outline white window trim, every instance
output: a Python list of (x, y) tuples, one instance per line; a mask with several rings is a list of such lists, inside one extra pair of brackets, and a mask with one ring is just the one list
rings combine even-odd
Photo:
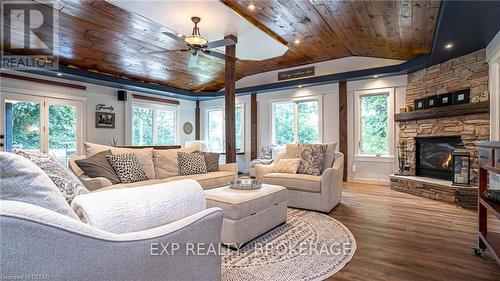
[[(362, 162), (395, 162), (395, 136), (394, 113), (395, 95), (394, 97), (395, 88), (382, 88), (378, 89), (357, 91), (354, 92), (354, 117), (355, 133), (354, 152), (355, 150), (354, 160)], [(361, 139), (361, 97), (365, 96), (378, 95), (381, 94), (388, 94), (388, 148), (389, 154), (380, 155), (366, 154), (361, 153), (361, 149), (360, 145)]]
[(286, 103), (295, 103), (294, 114), (294, 143), (298, 143), (298, 121), (297, 123), (298, 117), (297, 102), (310, 101), (318, 101), (318, 120), (319, 142), (323, 144), (323, 102), (322, 95), (317, 96), (310, 96), (297, 98), (279, 99), (274, 99), (269, 101), (270, 107), (271, 119), (270, 117), (271, 139), (271, 143), (276, 145), (275, 139), (274, 108), (273, 104)]
[(153, 119), (152, 123), (153, 129), (153, 145), (156, 145), (157, 137), (156, 123), (157, 115), (157, 110), (167, 110), (174, 111), (175, 115), (175, 143), (171, 145), (176, 145), (180, 143), (180, 117), (179, 106), (161, 104), (152, 102), (148, 103), (134, 101), (131, 103), (130, 114), (130, 131), (129, 138), (130, 144), (133, 144), (133, 108), (138, 107), (150, 109), (153, 109)]
[[(204, 136), (206, 140), (209, 140), (209, 112), (212, 111), (222, 111), (223, 117), (223, 136), (222, 138), (223, 142), (223, 146), (224, 150), (220, 152), (225, 152), (225, 107), (223, 106), (209, 106), (211, 107), (206, 107), (204, 110), (204, 124), (206, 129), (204, 132)], [(239, 103), (234, 106), (236, 107), (240, 107), (242, 111), (242, 118), (241, 125), (240, 123), (242, 133), (241, 138), (241, 150), (237, 151), (238, 152), (245, 152), (246, 147), (244, 146), (246, 145), (245, 138), (245, 128), (246, 116), (245, 103)]]

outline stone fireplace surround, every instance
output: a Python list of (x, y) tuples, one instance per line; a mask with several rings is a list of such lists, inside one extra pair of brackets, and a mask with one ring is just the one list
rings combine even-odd
[[(398, 141), (406, 142), (407, 161), (409, 165), (409, 169), (404, 176), (391, 176), (391, 189), (450, 203), (455, 202), (455, 194), (459, 188), (451, 185), (451, 181), (437, 180), (416, 176), (416, 137), (435, 137), (460, 136), (465, 147), (471, 154), (471, 182), (473, 186), (477, 185), (478, 175), (478, 155), (475, 142), (481, 140), (489, 140), (490, 130), (490, 120), (489, 113), (481, 113), (479, 114), (467, 114), (449, 117), (415, 120), (398, 122), (399, 132)], [(488, 97), (488, 68), (485, 58), (485, 51), (481, 50), (413, 73), (408, 75), (408, 85), (406, 95), (406, 105), (413, 104), (414, 100), (425, 97), (467, 88), (471, 88), (471, 97), (482, 95)], [(441, 110), (448, 110), (444, 106)]]

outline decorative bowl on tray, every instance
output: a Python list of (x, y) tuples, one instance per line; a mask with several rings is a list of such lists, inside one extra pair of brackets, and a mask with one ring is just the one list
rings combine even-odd
[(236, 180), (229, 182), (229, 188), (233, 189), (242, 190), (249, 190), (260, 189), (261, 187), (261, 182), (254, 179), (239, 179), (237, 180)]

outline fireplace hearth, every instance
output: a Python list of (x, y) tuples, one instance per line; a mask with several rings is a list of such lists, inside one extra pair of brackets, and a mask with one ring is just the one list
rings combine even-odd
[(415, 138), (416, 144), (416, 176), (423, 176), (452, 181), (452, 154), (461, 141), (461, 136), (447, 136), (445, 137), (419, 137)]

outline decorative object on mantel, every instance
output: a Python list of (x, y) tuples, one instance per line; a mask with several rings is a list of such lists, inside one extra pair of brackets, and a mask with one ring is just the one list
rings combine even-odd
[(452, 154), (453, 162), (453, 185), (470, 186), (470, 176), (471, 154), (464, 146), (461, 142)]
[(464, 90), (455, 91), (453, 94), (453, 104), (455, 105), (469, 103), (470, 99), (470, 89), (462, 89)]
[(488, 98), (487, 94), (483, 92), (483, 93), (480, 94), (476, 96), (472, 97), (471, 101), (472, 103), (483, 102), (488, 100)]
[(183, 124), (183, 131), (186, 135), (190, 135), (192, 133), (193, 129), (193, 124), (188, 121)]
[(406, 108), (406, 112), (412, 112), (414, 110), (414, 106), (412, 105), (407, 105)]
[(426, 99), (424, 98), (420, 98), (422, 99), (416, 99), (414, 102), (414, 106), (415, 110), (421, 110), (426, 108)]
[(404, 107), (400, 107), (399, 112), (402, 113), (403, 113), (407, 112), (407, 108), (405, 105)]
[(315, 67), (313, 67), (315, 66), (297, 69), (286, 71), (278, 72), (278, 81), (287, 80), (293, 79), (306, 77), (315, 75)]
[(96, 112), (95, 115), (95, 127), (98, 128), (114, 129), (115, 127), (115, 113), (101, 112)]
[(500, 190), (487, 189), (484, 193), (484, 197), (485, 199), (490, 200), (494, 202), (500, 203)]
[(428, 96), (430, 97), (426, 97), (425, 108), (433, 108), (439, 106), (439, 103), (438, 96)]
[(453, 93), (445, 93), (438, 96), (439, 107), (440, 106), (449, 106), (453, 104)]

